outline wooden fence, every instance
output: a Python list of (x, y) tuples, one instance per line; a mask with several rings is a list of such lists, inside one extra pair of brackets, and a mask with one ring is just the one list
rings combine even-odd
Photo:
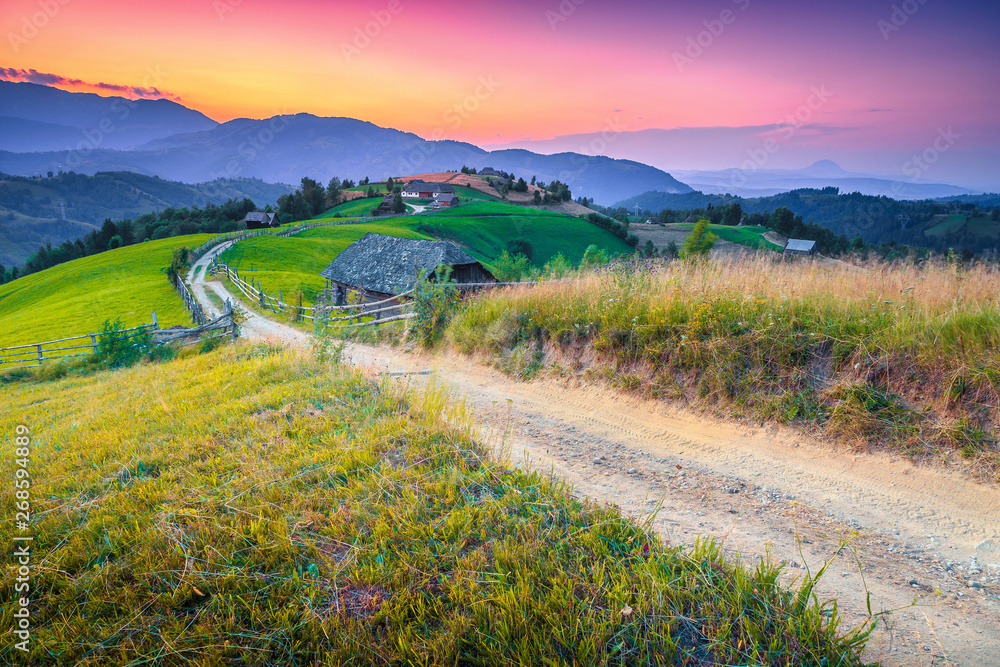
[(174, 328), (161, 330), (154, 332), (154, 338), (159, 344), (178, 343), (182, 346), (196, 343), (203, 340), (230, 336), (235, 341), (238, 336), (238, 326), (235, 319), (234, 310), (231, 302), (227, 299), (224, 304), (222, 314), (214, 320), (206, 322), (194, 328)]
[(289, 315), (293, 321), (330, 322), (342, 322), (351, 323), (361, 319), (375, 318), (360, 324), (371, 325), (403, 320), (411, 317), (412, 302), (403, 300), (412, 293), (412, 290), (378, 302), (345, 305), (341, 306), (330, 305), (329, 295), (313, 306), (290, 304), (283, 301), (281, 291), (276, 295), (266, 293), (258, 283), (244, 281), (236, 270), (217, 259), (208, 270), (213, 275), (225, 275), (250, 303), (256, 304), (260, 309)]
[[(56, 340), (4, 348), (0, 348), (0, 372), (24, 368), (41, 366), (43, 362), (87, 356), (98, 351), (100, 333), (90, 333)], [(147, 332), (155, 332), (159, 329), (154, 311), (151, 324), (146, 324), (119, 332), (122, 336), (115, 340), (127, 340)], [(50, 347), (56, 344), (60, 347)]]
[(190, 313), (194, 322), (199, 325), (207, 324), (208, 320), (199, 302), (195, 298), (181, 276), (175, 274), (174, 281), (174, 285), (181, 297)]
[[(97, 352), (100, 344), (100, 333), (90, 333), (56, 340), (4, 348), (0, 348), (0, 373), (23, 368), (37, 367), (48, 361), (85, 357)], [(238, 327), (231, 302), (227, 300), (224, 305), (222, 316), (212, 321), (208, 321), (195, 328), (178, 327), (167, 329), (159, 329), (156, 313), (152, 313), (152, 323), (146, 324), (116, 332), (121, 335), (113, 340), (128, 340), (148, 332), (156, 344), (178, 343), (182, 346), (196, 343), (202, 340), (227, 336), (237, 339)]]

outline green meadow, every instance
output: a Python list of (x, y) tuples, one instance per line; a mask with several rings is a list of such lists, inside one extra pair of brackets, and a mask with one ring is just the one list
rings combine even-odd
[(941, 237), (951, 233), (964, 232), (964, 228), (968, 223), (968, 232), (971, 234), (996, 238), (1000, 238), (1000, 222), (995, 221), (989, 216), (982, 216), (969, 219), (964, 215), (942, 215), (935, 217), (935, 224), (923, 233), (928, 236)]
[(278, 295), (279, 288), (286, 303), (302, 289), (307, 305), (314, 301), (316, 292), (325, 285), (319, 274), (340, 252), (369, 232), (414, 239), (441, 239), (453, 241), (489, 267), (496, 261), (512, 239), (523, 239), (531, 243), (534, 253), (533, 264), (540, 267), (559, 252), (574, 265), (580, 262), (587, 247), (593, 243), (612, 254), (631, 253), (632, 249), (613, 234), (584, 220), (562, 214), (494, 202), (474, 202), (454, 209), (415, 217), (389, 219), (382, 222), (323, 226), (286, 238), (263, 236), (245, 240), (223, 253), (222, 260), (239, 272), (242, 280), (257, 280), (268, 294)]
[(189, 314), (166, 275), (174, 249), (183, 246), (194, 249), (214, 236), (209, 234), (168, 238), (130, 246), (71, 261), (19, 279), (0, 286), (0, 347), (52, 340), (99, 331), (104, 321), (119, 318), (128, 327), (151, 322), (151, 312), (156, 311), (161, 327), (192, 323)]
[[(752, 248), (782, 251), (783, 247), (766, 240), (762, 235), (770, 230), (764, 227), (755, 227), (751, 226), (737, 227), (710, 224), (707, 229), (722, 240)], [(686, 228), (693, 231), (695, 225), (691, 223), (679, 223)]]
[(222, 254), (221, 260), (239, 272), (240, 277), (247, 282), (258, 281), (266, 293), (277, 295), (280, 288), (284, 302), (289, 303), (301, 288), (306, 303), (313, 303), (316, 294), (326, 283), (318, 274), (347, 247), (369, 232), (407, 238), (425, 239), (430, 238), (398, 222), (388, 220), (382, 223), (371, 223), (336, 225), (313, 228), (295, 236), (287, 237), (259, 236), (240, 242)]

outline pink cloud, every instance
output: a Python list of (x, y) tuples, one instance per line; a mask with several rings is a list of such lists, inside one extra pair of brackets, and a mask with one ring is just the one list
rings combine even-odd
[(163, 91), (155, 87), (147, 87), (113, 84), (102, 82), (92, 83), (51, 73), (40, 72), (34, 69), (0, 68), (0, 79), (15, 82), (26, 82), (51, 86), (84, 87), (121, 93), (133, 98), (150, 99), (168, 99), (181, 102), (181, 97), (167, 91)]

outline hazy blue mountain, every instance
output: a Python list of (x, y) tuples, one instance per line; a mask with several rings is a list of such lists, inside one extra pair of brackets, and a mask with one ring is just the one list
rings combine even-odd
[(548, 182), (557, 179), (569, 184), (575, 196), (588, 196), (605, 205), (652, 189), (668, 192), (687, 192), (691, 189), (663, 171), (636, 162), (575, 154), (541, 155), (522, 150), (504, 150), (491, 153), (471, 144), (454, 141), (427, 141), (416, 135), (354, 119), (317, 117), (307, 113), (260, 120), (237, 119), (203, 131), (184, 133), (151, 141), (131, 150), (96, 150), (83, 153), (55, 151), (27, 153), (0, 152), (0, 171), (24, 175), (36, 175), (63, 170), (91, 174), (102, 171), (130, 171), (190, 183), (226, 178), (251, 177), (274, 183), (298, 184), (304, 175), (326, 182), (333, 176), (356, 179), (368, 176), (374, 180), (457, 169), (463, 165), (479, 168), (489, 166)]
[(973, 194), (973, 190), (966, 188), (922, 180), (910, 181), (895, 180), (886, 176), (848, 172), (831, 160), (822, 160), (806, 168), (797, 170), (748, 170), (732, 169), (713, 171), (696, 171), (680, 170), (673, 172), (695, 189), (708, 194), (729, 194), (745, 197), (766, 197), (803, 188), (821, 189), (825, 187), (838, 187), (842, 193), (858, 192), (869, 196), (886, 196), (899, 200), (917, 200)]
[(201, 113), (169, 100), (131, 100), (121, 97), (105, 97), (90, 93), (76, 93), (38, 84), (0, 81), (0, 149), (22, 152), (102, 148), (107, 149), (126, 149), (166, 136), (210, 129), (219, 124)]

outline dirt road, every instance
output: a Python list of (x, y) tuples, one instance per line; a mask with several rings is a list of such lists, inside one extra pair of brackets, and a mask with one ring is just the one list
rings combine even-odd
[[(644, 401), (582, 380), (577, 376), (543, 378), (529, 383), (515, 382), (487, 366), (461, 356), (352, 345), (347, 352), (354, 363), (409, 383), (442, 382), (472, 405), (485, 433), (501, 423), (512, 427), (512, 436), (505, 444), (513, 460), (570, 481), (580, 496), (618, 505), (627, 514), (644, 520), (657, 510), (651, 526), (672, 544), (692, 544), (699, 535), (716, 537), (732, 555), (750, 562), (769, 553), (772, 560), (785, 562), (788, 581), (832, 558), (844, 539), (851, 545), (830, 567), (817, 590), (821, 599), (838, 598), (848, 628), (867, 619), (866, 587), (875, 613), (896, 609), (876, 630), (869, 657), (889, 665), (997, 665), (1000, 654), (1000, 489), (977, 485), (951, 471), (921, 467), (887, 455), (858, 455), (782, 427), (727, 423), (658, 402)], [(276, 338), (300, 344), (308, 337), (287, 326), (255, 316), (260, 322), (243, 330), (249, 338)], [(202, 300), (205, 286), (195, 270), (195, 294)], [(224, 296), (222, 285), (208, 282), (207, 287)]]

